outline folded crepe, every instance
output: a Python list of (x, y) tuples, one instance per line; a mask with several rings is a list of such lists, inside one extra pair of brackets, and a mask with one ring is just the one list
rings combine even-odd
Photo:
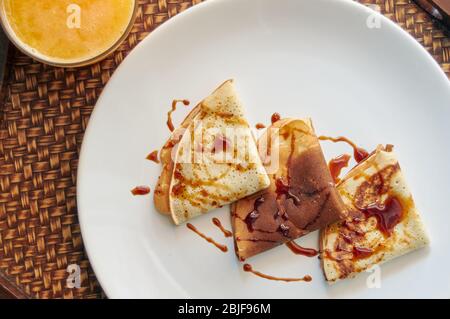
[(335, 187), (310, 119), (285, 119), (274, 123), (259, 139), (258, 145), (270, 178), (270, 187), (259, 193), (240, 200), (232, 205), (231, 210), (235, 241), (235, 248), (238, 258), (243, 260), (284, 243), (291, 241), (310, 232), (324, 227), (329, 224), (341, 219), (345, 216), (345, 208)]
[(321, 233), (321, 244), (323, 267), (324, 273), (327, 281), (332, 282), (345, 278), (352, 277), (359, 273), (368, 269), (374, 265), (382, 263), (427, 245), (429, 240), (410, 192), (406, 184), (397, 159), (390, 146), (385, 148), (380, 146), (374, 153), (349, 172), (337, 187), (340, 194), (349, 211), (348, 217), (344, 220), (328, 226)]
[(164, 146), (160, 154), (163, 170), (154, 193), (155, 207), (162, 213), (171, 214), (174, 222), (178, 225), (192, 218), (259, 191), (269, 186), (269, 179), (259, 157), (255, 141), (248, 123), (244, 117), (243, 109), (235, 91), (233, 80), (227, 80), (211, 94), (197, 105), (182, 123), (180, 127), (173, 132), (169, 140)]

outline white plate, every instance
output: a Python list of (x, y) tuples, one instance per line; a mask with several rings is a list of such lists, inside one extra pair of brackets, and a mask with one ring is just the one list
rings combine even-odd
[[(450, 83), (435, 61), (415, 40), (393, 23), (361, 5), (348, 1), (250, 0), (209, 0), (175, 17), (160, 27), (143, 41), (122, 64), (109, 82), (96, 106), (85, 135), (79, 166), (78, 185), (78, 208), (83, 237), (90, 260), (102, 286), (109, 297), (216, 297), (293, 298), (338, 297), (450, 297), (450, 242), (449, 237), (450, 213), (448, 204), (450, 173)], [(395, 143), (400, 162), (432, 239), (431, 247), (397, 259), (382, 266), (381, 288), (367, 288), (366, 282), (369, 272), (330, 287), (325, 283), (318, 259), (293, 255), (284, 245), (251, 259), (254, 268), (273, 275), (286, 276), (313, 275), (312, 283), (287, 283), (268, 281), (242, 271), (242, 266), (235, 258), (231, 239), (225, 239), (217, 228), (212, 225), (211, 218), (217, 215), (229, 229), (229, 210), (225, 207), (194, 220), (199, 229), (228, 245), (230, 251), (225, 255), (183, 226), (176, 227), (165, 217), (156, 213), (150, 196), (132, 197), (129, 190), (138, 184), (150, 185), (153, 189), (160, 171), (160, 166), (144, 159), (150, 151), (160, 148), (170, 134), (164, 123), (171, 99), (182, 98), (198, 101), (224, 80), (234, 77), (250, 123), (267, 122), (273, 112), (295, 117), (312, 116), (318, 134), (346, 135), (370, 150), (379, 143)], [(343, 145), (332, 145), (324, 143), (326, 158), (349, 150)], [(296, 241), (304, 245), (317, 247), (317, 232)], [(176, 116), (178, 121), (187, 113), (186, 108)]]

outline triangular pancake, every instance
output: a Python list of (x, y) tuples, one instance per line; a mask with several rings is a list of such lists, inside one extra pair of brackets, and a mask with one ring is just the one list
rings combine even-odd
[(321, 232), (321, 244), (323, 268), (327, 281), (334, 282), (340, 279), (351, 277), (372, 267), (422, 247), (429, 243), (428, 237), (402, 173), (396, 157), (390, 148), (379, 147), (371, 156), (350, 171), (339, 184), (337, 188), (349, 210), (349, 216), (343, 221), (330, 225)]
[(271, 181), (270, 187), (264, 191), (241, 200), (232, 205), (232, 223), (234, 230), (236, 254), (241, 259), (245, 259), (284, 243), (288, 242), (343, 218), (345, 214), (345, 208), (336, 190), (310, 119), (284, 119), (269, 127), (266, 132), (259, 140), (260, 154), (270, 154), (270, 158), (276, 165), (268, 161), (264, 161)]
[(258, 154), (256, 144), (248, 123), (244, 117), (243, 109), (235, 91), (233, 80), (228, 80), (200, 103), (198, 112), (190, 122), (183, 134), (176, 150), (169, 192), (169, 203), (170, 213), (176, 225), (180, 224), (192, 218), (232, 202), (261, 190), (269, 186), (269, 180)]

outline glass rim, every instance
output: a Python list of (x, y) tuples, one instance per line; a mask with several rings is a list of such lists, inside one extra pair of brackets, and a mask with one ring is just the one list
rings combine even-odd
[(0, 25), (11, 43), (23, 53), (37, 61), (49, 65), (59, 67), (77, 67), (86, 66), (101, 61), (118, 48), (129, 34), (134, 24), (136, 18), (139, 5), (138, 4), (138, 0), (133, 0), (133, 9), (127, 26), (123, 34), (108, 48), (97, 55), (77, 61), (64, 62), (59, 60), (56, 61), (50, 57), (46, 57), (44, 54), (38, 53), (38, 54), (32, 51), (33, 48), (24, 42), (14, 31), (7, 18), (3, 0), (0, 6)]

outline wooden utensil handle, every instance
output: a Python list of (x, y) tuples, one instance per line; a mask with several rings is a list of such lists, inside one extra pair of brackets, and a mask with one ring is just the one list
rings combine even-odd
[(450, 28), (450, 0), (415, 0), (415, 2), (431, 15), (435, 18), (442, 22), (448, 27)]
[(25, 299), (30, 298), (23, 292), (12, 282), (4, 275), (0, 272), (0, 299)]

